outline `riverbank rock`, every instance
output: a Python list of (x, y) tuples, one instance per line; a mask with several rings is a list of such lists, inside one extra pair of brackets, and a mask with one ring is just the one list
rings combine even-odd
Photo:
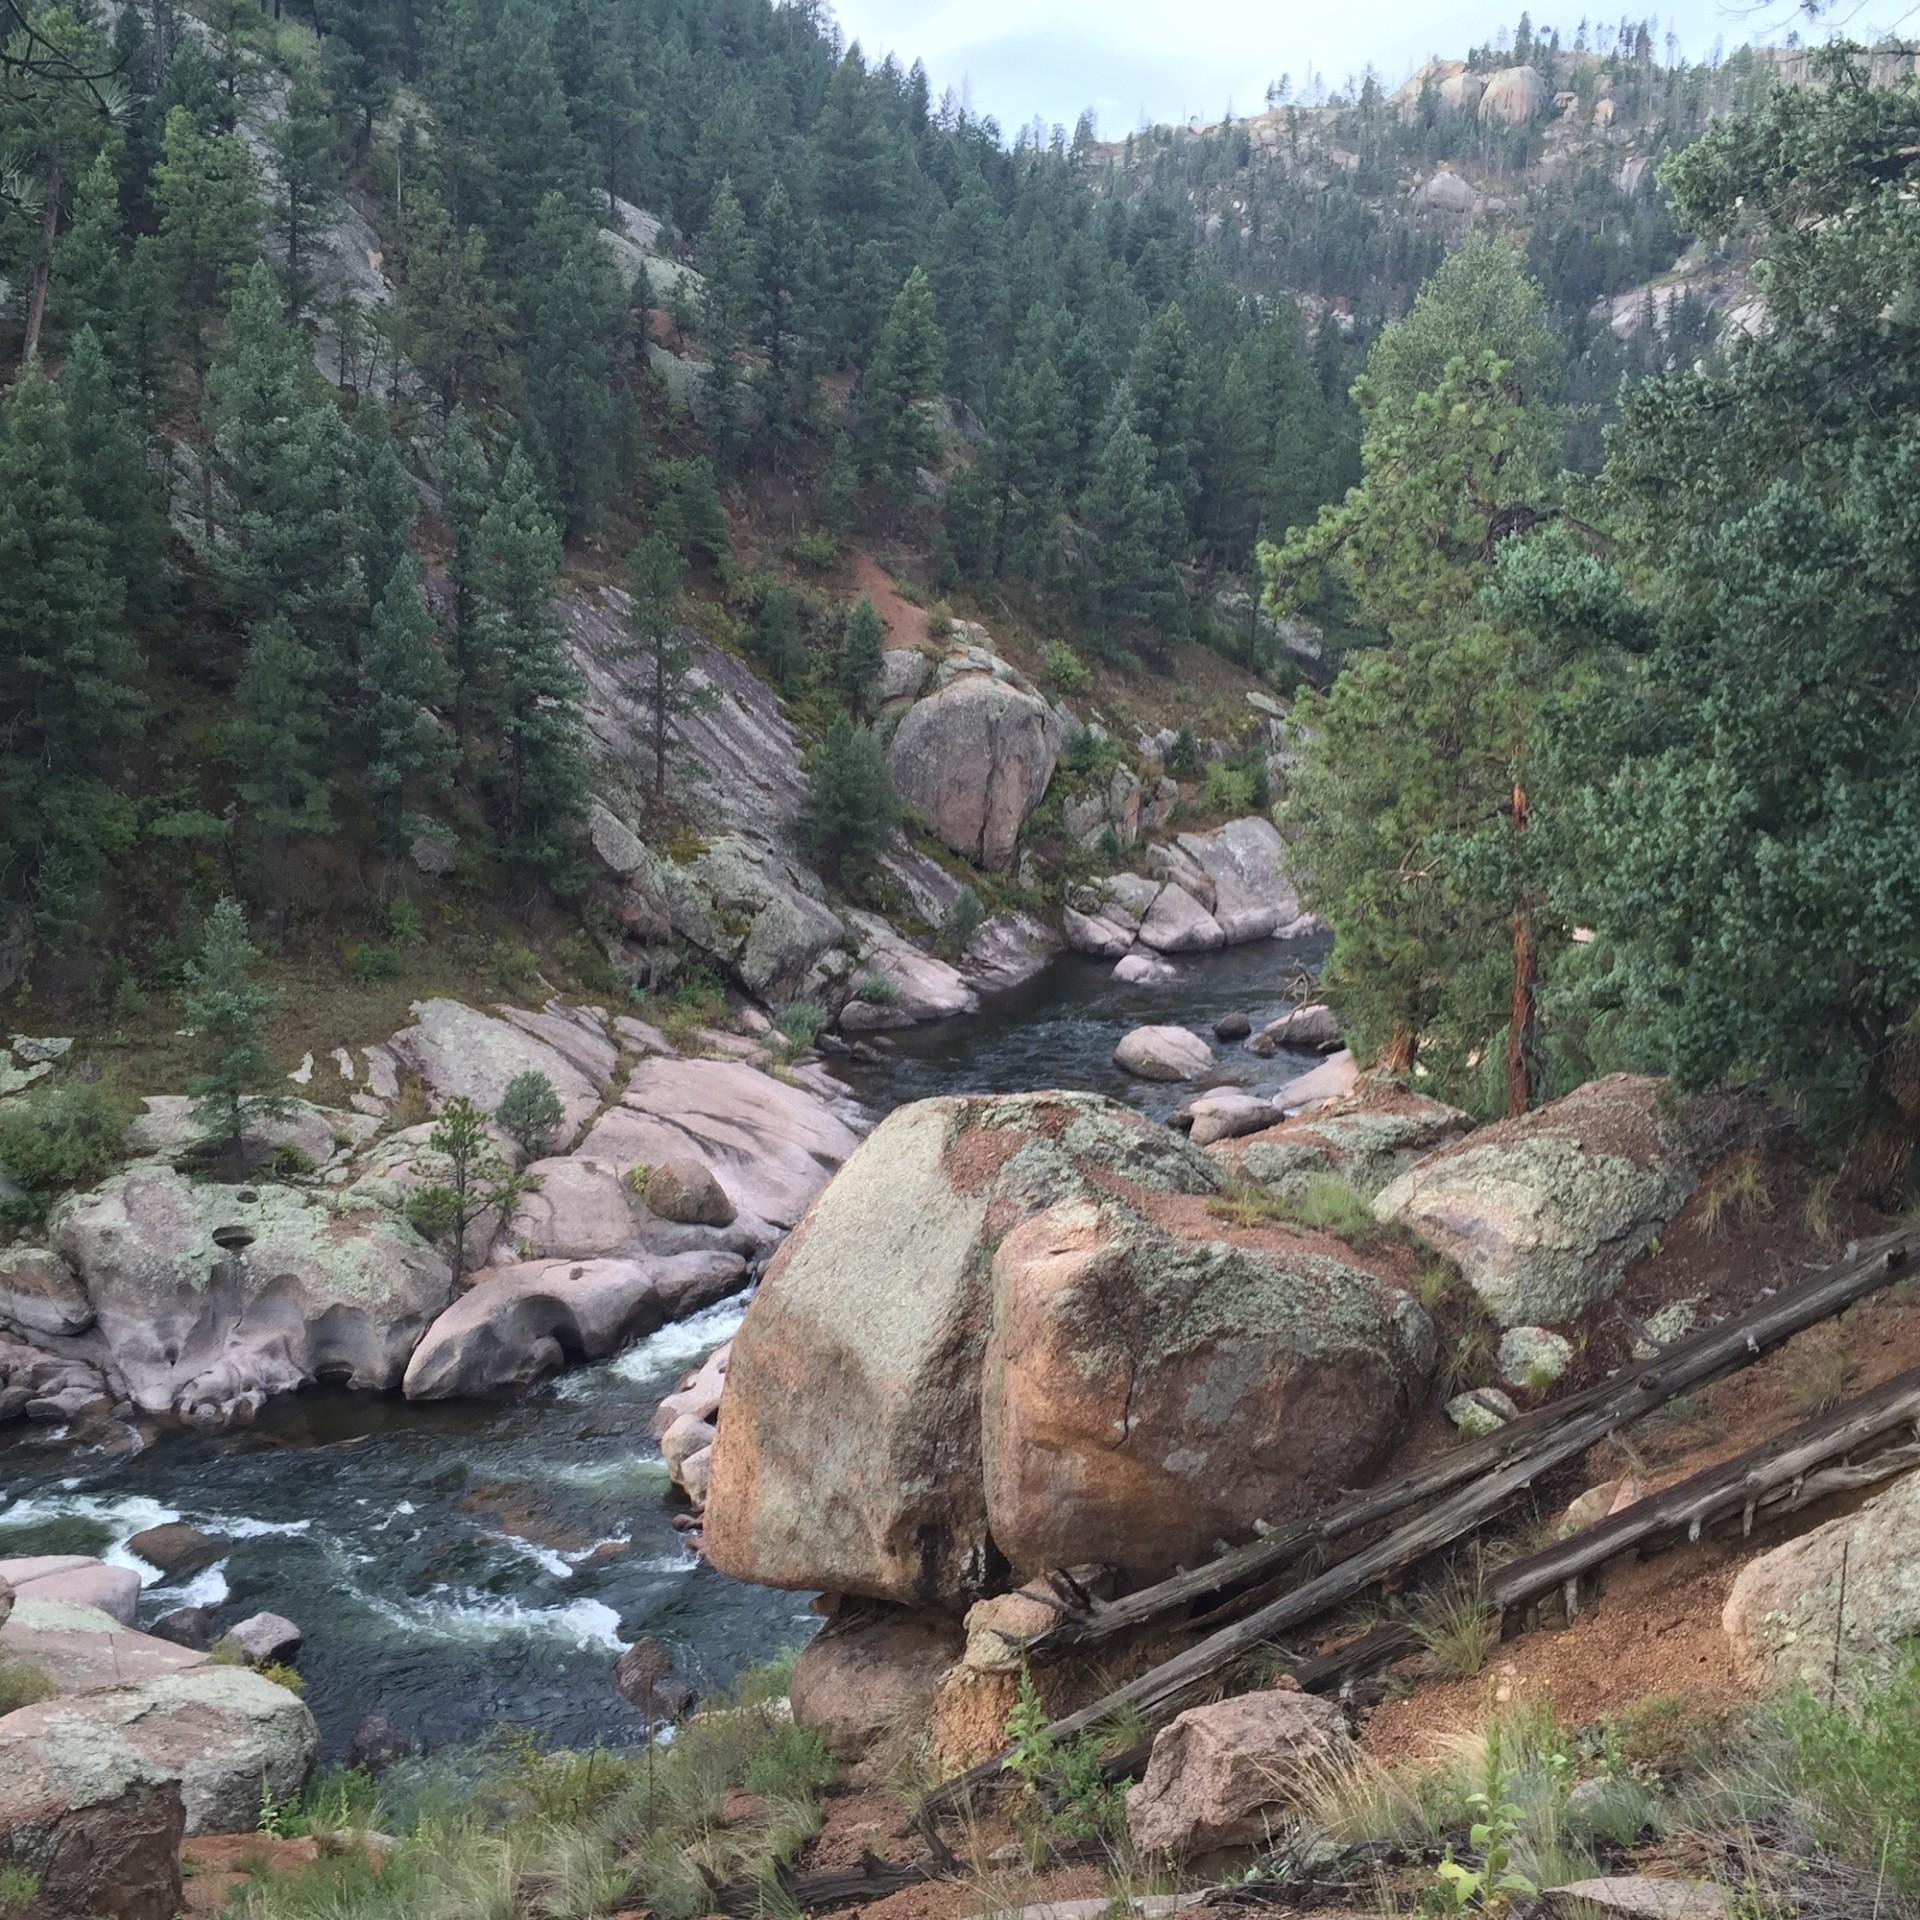
[(846, 917), (860, 938), (860, 976), (884, 983), (877, 998), (856, 996), (842, 1009), (838, 1024), (847, 1032), (889, 1031), (973, 1013), (979, 1008), (979, 998), (956, 967), (913, 945), (876, 915), (850, 912)]
[(1314, 1110), (1351, 1092), (1360, 1080), (1360, 1067), (1350, 1052), (1344, 1049), (1328, 1057), (1320, 1066), (1284, 1084), (1272, 1098), (1276, 1109), (1287, 1115), (1296, 1115)]
[(1390, 1280), (1327, 1244), (1277, 1228), (1228, 1240), (1207, 1205), (1223, 1184), (1218, 1161), (1126, 1108), (1086, 1094), (920, 1101), (891, 1114), (836, 1178), (774, 1260), (732, 1349), (713, 1456), (705, 1545), (711, 1563), (736, 1579), (956, 1609), (1007, 1584), (1007, 1575), (1093, 1561), (1162, 1570), (1263, 1519), (1277, 1523), (1365, 1473), (1397, 1435), (1433, 1352), (1424, 1314)]
[(1117, 959), (1129, 952), (1134, 942), (1134, 932), (1096, 914), (1084, 913), (1069, 905), (1063, 910), (1062, 923), (1067, 942), (1072, 951), (1098, 958)]
[(1844, 1677), (1885, 1665), (1901, 1642), (1920, 1633), (1920, 1472), (1908, 1472), (1852, 1512), (1826, 1522), (1748, 1562), (1736, 1578), (1723, 1609), (1722, 1623), (1740, 1668), (1771, 1689), (1802, 1682), (1825, 1687), (1838, 1661)]
[(573, 1262), (532, 1262), (480, 1272), (469, 1290), (433, 1322), (412, 1357), (404, 1377), (405, 1397), (419, 1401), (466, 1397), (529, 1383), (570, 1364), (605, 1358), (659, 1328), (739, 1291), (747, 1282), (747, 1262), (736, 1253), (694, 1252), (657, 1260), (610, 1259)]
[(114, 1566), (88, 1556), (54, 1555), (0, 1560), (0, 1579), (11, 1591), (16, 1603), (30, 1601), (64, 1604), (97, 1610), (125, 1627), (132, 1628), (141, 1591), (139, 1575), (130, 1568)]
[(1210, 912), (1182, 885), (1170, 881), (1163, 886), (1141, 922), (1137, 937), (1141, 944), (1161, 954), (1214, 951), (1228, 944), (1225, 932)]
[(871, 1611), (831, 1621), (804, 1649), (788, 1684), (794, 1724), (818, 1733), (839, 1760), (858, 1760), (887, 1739), (900, 1739), (923, 1728), (943, 1674), (961, 1652), (962, 1635), (953, 1621), (906, 1613), (874, 1615)]
[(908, 709), (888, 749), (888, 768), (901, 798), (924, 817), (944, 845), (987, 871), (1003, 871), (1011, 864), (1020, 827), (1045, 796), (1067, 736), (1064, 720), (1039, 694), (1023, 683), (988, 672), (967, 672)]
[(1274, 1112), (1271, 1102), (1233, 1089), (1222, 1089), (1201, 1096), (1190, 1109), (1189, 1138), (1196, 1147), (1207, 1147), (1224, 1140), (1258, 1133), (1273, 1126)]
[(180, 1848), (186, 1830), (180, 1786), (129, 1752), (97, 1753), (48, 1741), (32, 1748), (9, 1733), (10, 1717), (0, 1727), (0, 1865), (32, 1876), (36, 1887), (26, 1920), (174, 1920), (183, 1903)]
[(1299, 1051), (1330, 1053), (1339, 1050), (1343, 1043), (1339, 1019), (1332, 1007), (1322, 1004), (1297, 1007), (1264, 1026), (1249, 1047), (1267, 1057), (1283, 1048)]
[(95, 1607), (64, 1600), (28, 1598), (20, 1601), (0, 1631), (0, 1654), (44, 1675), (56, 1694), (64, 1696), (95, 1692), (206, 1664), (206, 1653), (137, 1631)]
[(1285, 845), (1271, 820), (1256, 815), (1226, 823), (1209, 835), (1182, 834), (1177, 843), (1208, 878), (1213, 896), (1206, 904), (1227, 945), (1268, 938), (1300, 917), (1299, 893), (1288, 871)]
[[(80, 1783), (101, 1780), (177, 1787), (187, 1833), (253, 1832), (264, 1789), (284, 1803), (300, 1794), (319, 1744), (313, 1718), (297, 1695), (244, 1668), (204, 1664), (130, 1685), (32, 1705), (0, 1719), (0, 1783), (41, 1762), (69, 1794), (84, 1790)], [(102, 1803), (89, 1792), (85, 1804)]]
[(737, 1209), (706, 1163), (690, 1154), (672, 1154), (651, 1167), (646, 1184), (645, 1200), (650, 1211), (662, 1219), (685, 1225), (727, 1227), (737, 1218)]
[[(50, 1238), (86, 1290), (111, 1366), (138, 1408), (214, 1425), (250, 1418), (270, 1396), (325, 1381), (380, 1392), (396, 1386), (423, 1331), (448, 1300), (449, 1269), (402, 1219), (380, 1210), (342, 1210), (327, 1194), (267, 1185), (233, 1188), (197, 1183), (160, 1164), (144, 1162), (57, 1206), (49, 1220)], [(239, 1262), (231, 1261), (214, 1236), (250, 1236)]]
[(1500, 1325), (1549, 1326), (1572, 1319), (1612, 1293), (1627, 1268), (1692, 1194), (1703, 1166), (1753, 1120), (1743, 1103), (1730, 1100), (1675, 1101), (1662, 1081), (1643, 1076), (1614, 1074), (1532, 1113), (1489, 1127), (1429, 1156), (1389, 1185), (1375, 1201), (1379, 1220), (1408, 1228), (1455, 1264)]
[(304, 1639), (302, 1631), (294, 1622), (276, 1613), (261, 1611), (229, 1627), (223, 1637), (237, 1647), (250, 1666), (288, 1665), (296, 1658)]
[(1217, 1851), (1265, 1843), (1294, 1807), (1302, 1773), (1342, 1761), (1353, 1748), (1338, 1704), (1296, 1691), (1268, 1690), (1244, 1694), (1185, 1711), (1155, 1736), (1145, 1776), (1127, 1795), (1127, 1828), (1135, 1848), (1144, 1855), (1186, 1859)]
[(1122, 1038), (1113, 1055), (1116, 1066), (1140, 1078), (1165, 1082), (1191, 1080), (1207, 1072), (1213, 1063), (1213, 1052), (1205, 1041), (1185, 1028), (1167, 1026), (1137, 1028)]
[(73, 1273), (57, 1255), (45, 1249), (18, 1246), (0, 1250), (0, 1327), (16, 1332), (26, 1339), (73, 1337), (88, 1331), (95, 1319), (94, 1308)]
[(1115, 966), (1112, 977), (1117, 983), (1131, 986), (1162, 985), (1172, 982), (1177, 976), (1177, 970), (1168, 963), (1148, 954), (1130, 953), (1123, 957)]
[(1331, 1174), (1371, 1198), (1431, 1152), (1469, 1135), (1474, 1124), (1468, 1115), (1383, 1078), (1365, 1077), (1341, 1097), (1233, 1143), (1225, 1151), (1245, 1176), (1283, 1198), (1298, 1198), (1314, 1178)]

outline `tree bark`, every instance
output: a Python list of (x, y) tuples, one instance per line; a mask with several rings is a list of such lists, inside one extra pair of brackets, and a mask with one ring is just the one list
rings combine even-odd
[(1418, 1034), (1410, 1025), (1397, 1021), (1380, 1061), (1383, 1071), (1401, 1078), (1412, 1074), (1416, 1063)]
[[(1509, 1022), (1507, 1061), (1508, 1118), (1517, 1118), (1531, 1109), (1538, 1085), (1537, 939), (1532, 906), (1523, 892), (1514, 909), (1512, 923), (1514, 973)], [(1527, 795), (1517, 782), (1512, 788), (1511, 823), (1516, 839), (1528, 830), (1530, 817)]]
[(21, 362), (24, 367), (35, 356), (43, 326), (49, 288), (52, 256), (57, 236), (64, 170), (56, 160), (52, 168), (41, 226), (41, 237), (29, 300)]

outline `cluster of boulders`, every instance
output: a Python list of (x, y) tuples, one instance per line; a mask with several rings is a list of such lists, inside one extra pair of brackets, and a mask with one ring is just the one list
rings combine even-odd
[(0, 1561), (0, 1651), (14, 1694), (36, 1696), (0, 1717), (0, 1864), (33, 1878), (32, 1913), (56, 1918), (111, 1913), (126, 1920), (171, 1920), (181, 1906), (180, 1846), (187, 1834), (253, 1832), (266, 1806), (292, 1803), (305, 1784), (319, 1745), (313, 1718), (295, 1691), (252, 1668), (278, 1666), (297, 1650), (298, 1632), (264, 1614), (224, 1635), (217, 1653), (132, 1629), (139, 1577), (127, 1570), (78, 1557)]
[[(1019, 1681), (1021, 1643), (1056, 1615), (1039, 1577), (1064, 1568), (1094, 1592), (1118, 1592), (1327, 1503), (1377, 1470), (1401, 1438), (1434, 1373), (1439, 1338), (1417, 1285), (1421, 1264), (1443, 1250), (1505, 1332), (1501, 1364), (1529, 1381), (1684, 1202), (1741, 1118), (1732, 1106), (1675, 1100), (1658, 1081), (1619, 1075), (1515, 1123), (1475, 1130), (1466, 1116), (1393, 1082), (1364, 1075), (1343, 1095), (1248, 1133), (1203, 1131), (1197, 1102), (1188, 1137), (1096, 1097), (1061, 1093), (925, 1101), (893, 1113), (859, 1149), (777, 1254), (737, 1336), (658, 1416), (705, 1498), (705, 1550), (716, 1567), (746, 1581), (821, 1592), (828, 1621), (794, 1676), (794, 1712), (851, 1755), (904, 1722), (922, 1728), (938, 1770), (970, 1764), (997, 1746)], [(1181, 1782), (1212, 1734), (1187, 1726), (1135, 1790), (1143, 1845), (1192, 1826), (1182, 1851), (1252, 1815), (1239, 1787), (1197, 1795)], [(1407, 1232), (1340, 1237), (1288, 1222), (1288, 1204), (1329, 1178)], [(1277, 1203), (1250, 1216), (1235, 1201), (1251, 1187)], [(1336, 1740), (1332, 1728), (1293, 1729), (1289, 1741)], [(1049, 1687), (1072, 1690), (1071, 1667), (1048, 1667)], [(1281, 1718), (1320, 1714), (1289, 1696)]]
[[(52, 1209), (41, 1243), (0, 1250), (0, 1416), (69, 1421), (114, 1413), (169, 1415), (212, 1426), (251, 1418), (271, 1396), (322, 1383), (436, 1399), (513, 1387), (577, 1360), (597, 1358), (743, 1288), (855, 1145), (866, 1124), (846, 1090), (817, 1063), (792, 1057), (772, 1076), (772, 1043), (714, 1030), (678, 1048), (647, 1023), (589, 1008), (482, 1009), (434, 999), (388, 1041), (308, 1074), (308, 1089), (343, 1101), (331, 1110), (303, 1100), (253, 1127), (244, 1146), (261, 1177), (241, 1186), (192, 1177), (196, 1132), (184, 1100), (154, 1098), (130, 1132), (131, 1164)], [(407, 1214), (408, 1199), (451, 1173), (428, 1119), (384, 1133), (405, 1100), (435, 1108), (458, 1096), (491, 1113), (516, 1075), (540, 1073), (558, 1096), (561, 1121), (536, 1157), (497, 1128), (490, 1144), (500, 1167), (517, 1175), (510, 1211), (479, 1211), (468, 1225), (458, 1288), (447, 1248), (424, 1240)]]

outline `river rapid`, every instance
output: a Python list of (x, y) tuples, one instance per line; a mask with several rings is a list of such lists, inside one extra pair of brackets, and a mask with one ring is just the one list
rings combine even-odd
[[(178, 1605), (217, 1603), (223, 1620), (264, 1608), (292, 1617), (306, 1633), (300, 1664), (328, 1758), (343, 1757), (360, 1716), (374, 1709), (429, 1749), (471, 1743), (500, 1723), (533, 1728), (559, 1745), (619, 1745), (644, 1739), (644, 1723), (613, 1694), (609, 1670), (619, 1649), (643, 1634), (659, 1638), (687, 1677), (709, 1688), (812, 1632), (805, 1596), (739, 1586), (698, 1563), (671, 1525), (665, 1471), (649, 1429), (656, 1402), (740, 1323), (744, 1299), (664, 1330), (620, 1356), (499, 1402), (422, 1405), (326, 1389), (274, 1402), (255, 1425), (223, 1435), (165, 1431), (141, 1446), (79, 1449), (58, 1429), (14, 1427), (0, 1445), (0, 1557), (53, 1553), (97, 1554), (142, 1572), (141, 1625)], [(1104, 1092), (1162, 1118), (1192, 1091), (1136, 1081), (1112, 1067), (1112, 1047), (1134, 1025), (1182, 1024), (1208, 1035), (1219, 1016), (1245, 1011), (1257, 1026), (1291, 1006), (1324, 957), (1325, 941), (1266, 942), (1181, 962), (1177, 981), (1155, 989), (1116, 988), (1106, 965), (1067, 956), (1025, 987), (987, 999), (979, 1016), (897, 1036), (885, 1062), (846, 1073), (872, 1114), (933, 1094), (1072, 1088)], [(133, 1534), (176, 1518), (233, 1542), (225, 1560), (181, 1585), (168, 1585), (125, 1550)], [(1314, 1062), (1297, 1054), (1260, 1062), (1236, 1044), (1219, 1049), (1220, 1079), (1269, 1093)]]

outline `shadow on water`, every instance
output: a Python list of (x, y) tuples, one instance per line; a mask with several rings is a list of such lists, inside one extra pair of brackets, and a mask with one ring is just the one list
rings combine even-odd
[[(146, 1528), (177, 1517), (232, 1542), (222, 1562), (182, 1584), (165, 1585), (143, 1568), (142, 1625), (183, 1604), (217, 1604), (223, 1623), (265, 1607), (294, 1618), (307, 1636), (300, 1662), (328, 1758), (342, 1757), (360, 1715), (375, 1708), (429, 1747), (471, 1742), (500, 1722), (535, 1727), (560, 1744), (622, 1744), (643, 1738), (642, 1721), (613, 1694), (609, 1671), (618, 1648), (647, 1633), (664, 1641), (682, 1671), (712, 1687), (813, 1630), (804, 1597), (736, 1585), (696, 1562), (670, 1524), (665, 1472), (649, 1428), (654, 1406), (684, 1372), (733, 1331), (744, 1305), (734, 1301), (665, 1330), (613, 1361), (578, 1370), (533, 1392), (498, 1401), (429, 1406), (326, 1388), (272, 1403), (256, 1425), (224, 1436), (166, 1430), (136, 1453), (75, 1449), (58, 1430), (14, 1427), (0, 1443), (0, 1554), (93, 1553), (133, 1566), (125, 1541)], [(1102, 1091), (1162, 1117), (1193, 1091), (1132, 1081), (1110, 1064), (1119, 1036), (1140, 1023), (1181, 1024), (1207, 1035), (1220, 1015), (1244, 1010), (1257, 1024), (1286, 1010), (1302, 968), (1317, 969), (1325, 943), (1268, 943), (1186, 961), (1169, 987), (1116, 989), (1107, 966), (1067, 958), (1024, 988), (988, 1000), (980, 1017), (898, 1037), (884, 1063), (849, 1075), (873, 1112), (938, 1093), (1070, 1087)], [(1269, 1092), (1312, 1062), (1299, 1055), (1260, 1062), (1236, 1045), (1219, 1049), (1221, 1079)]]

